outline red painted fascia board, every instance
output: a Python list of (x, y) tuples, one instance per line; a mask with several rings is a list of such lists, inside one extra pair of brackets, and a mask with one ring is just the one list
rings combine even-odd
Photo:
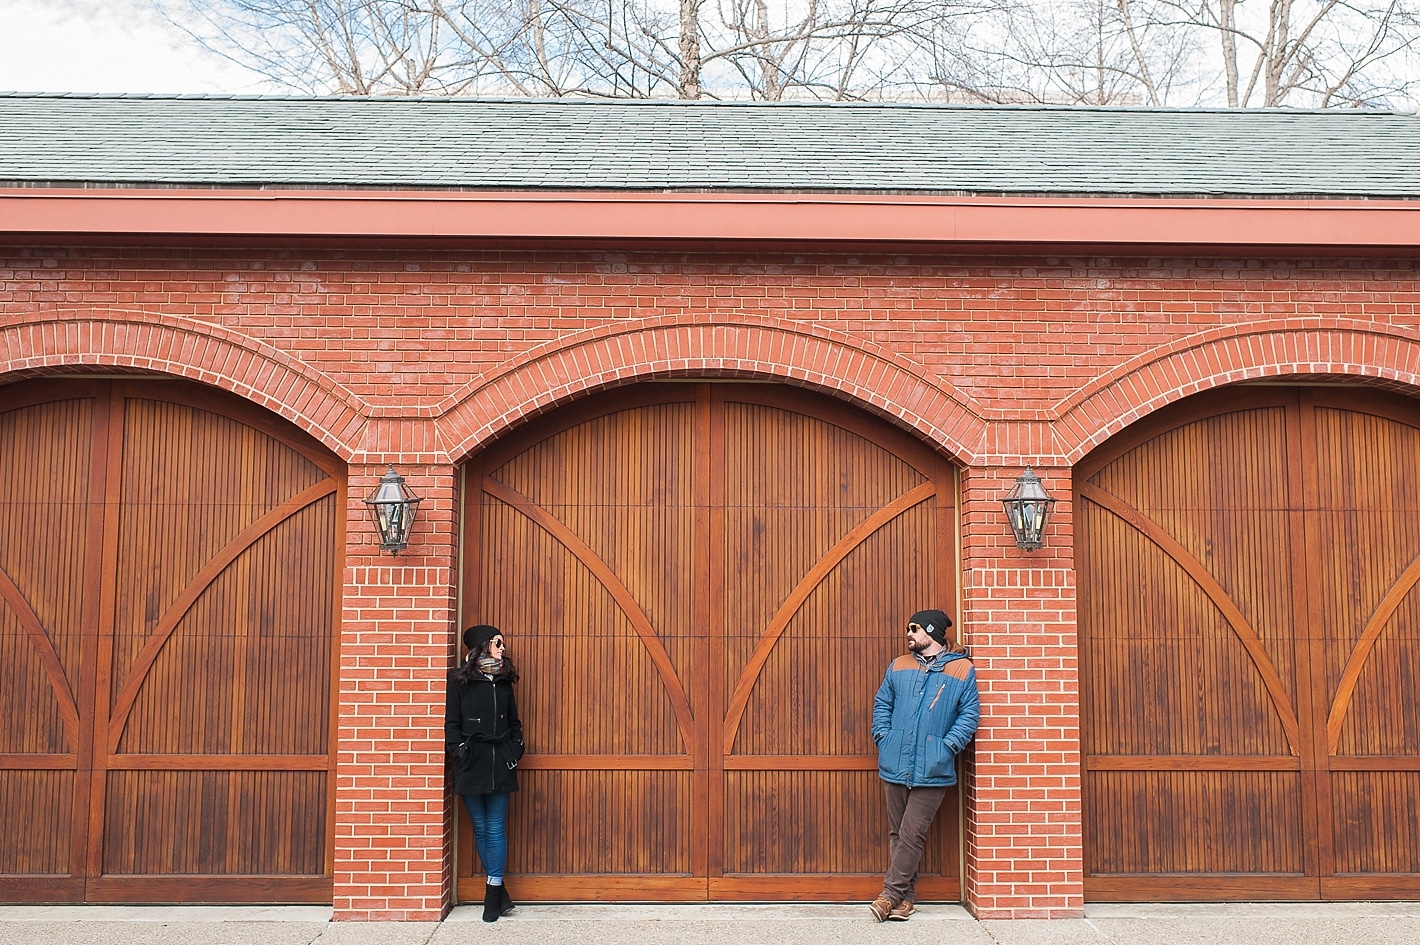
[(999, 245), (1121, 246), (1420, 247), (1420, 201), (1243, 199), (955, 197), (913, 195), (455, 192), (167, 189), (14, 189), (0, 189), (0, 237), (69, 237), (316, 238), (419, 240), (618, 240)]

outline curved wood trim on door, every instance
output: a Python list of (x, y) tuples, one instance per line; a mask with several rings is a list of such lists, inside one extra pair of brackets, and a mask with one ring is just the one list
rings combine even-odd
[(737, 732), (753, 688), (770, 654), (792, 619), (812, 592), (837, 565), (870, 536), (908, 510), (937, 494), (936, 481), (929, 481), (907, 492), (863, 521), (846, 535), (808, 571), (781, 605), (770, 622), (741, 674), (728, 705), (723, 734), (723, 753), (730, 756)]
[(178, 378), (153, 378), (139, 377), (124, 383), (123, 400), (149, 400), (191, 407), (231, 419), (265, 434), (296, 452), (332, 478), (340, 478), (343, 474), (343, 462), (326, 449), (314, 436), (281, 417), (256, 404), (219, 389), (195, 386)]
[[(80, 725), (77, 702), (56, 650), (24, 595), (4, 571), (0, 569), (0, 598), (5, 600), (37, 650), (52, 690), (58, 702), (72, 751), (78, 751)], [(0, 415), (42, 405), (80, 400), (95, 400), (104, 395), (108, 382), (88, 379), (68, 379), (63, 393), (56, 393), (53, 381), (44, 377), (4, 385), (6, 403)]]
[(1314, 409), (1338, 410), (1363, 414), (1390, 421), (1415, 429), (1420, 430), (1415, 413), (1402, 401), (1413, 398), (1375, 389), (1348, 387), (1317, 387), (1308, 389)]
[(1420, 580), (1420, 557), (1417, 557), (1394, 583), (1368, 622), (1346, 663), (1327, 719), (1326, 730), (1329, 755), (1336, 756), (1342, 727), (1362, 671), (1378, 640), (1394, 613)]
[[(1343, 726), (1362, 671), (1392, 616), (1420, 580), (1420, 556), (1416, 557), (1390, 588), (1370, 618), (1345, 664), (1327, 717), (1326, 728), (1328, 755), (1335, 759)], [(1388, 396), (1376, 391), (1349, 389), (1332, 389), (1320, 388), (1314, 394), (1313, 409), (1343, 410), (1372, 416), (1416, 429), (1414, 412), (1405, 410)]]
[(632, 388), (616, 388), (591, 395), (585, 399), (556, 409), (553, 413), (535, 418), (538, 422), (517, 427), (500, 437), (481, 460), (482, 468), (490, 474), (497, 471), (505, 463), (538, 445), (590, 420), (647, 407), (677, 404), (694, 407), (696, 385), (687, 383), (661, 383)]
[(1285, 409), (1294, 402), (1294, 397), (1289, 397), (1285, 389), (1271, 386), (1240, 386), (1234, 385), (1191, 396), (1182, 401), (1161, 408), (1157, 413), (1141, 419), (1112, 437), (1081, 460), (1071, 472), (1076, 481), (1083, 483), (1126, 454), (1150, 441), (1198, 421), (1259, 408)]
[(671, 661), (652, 625), (629, 591), (604, 561), (570, 529), (545, 510), (511, 487), (494, 479), (485, 477), (482, 486), (483, 491), (524, 515), (558, 541), (586, 567), (608, 592), (631, 624), (647, 651), (661, 679), (676, 715), (683, 746), (688, 751), (694, 744), (694, 720), (688, 698)]
[[(232, 419), (258, 430), (294, 450), (329, 475), (337, 478), (343, 475), (343, 463), (310, 434), (276, 414), (231, 392), (204, 386), (197, 382), (171, 375), (136, 374), (119, 379), (123, 392), (120, 399), (139, 399), (189, 406)], [(61, 375), (60, 378), (46, 376), (3, 384), (7, 399), (1, 414), (42, 404), (94, 398), (105, 395), (113, 378), (96, 379)], [(56, 380), (63, 380), (64, 390), (58, 395), (53, 390)]]
[[(935, 463), (943, 458), (931, 446), (895, 424), (891, 415), (883, 414), (881, 422), (857, 404), (836, 399), (831, 392), (803, 390), (771, 383), (724, 382), (712, 382), (728, 402), (775, 407), (808, 416), (852, 433), (896, 456), (926, 478), (933, 478)], [(593, 419), (650, 406), (677, 404), (695, 406), (695, 388), (711, 382), (701, 379), (694, 382), (638, 382), (631, 388), (613, 388), (556, 409), (552, 414), (535, 418), (539, 421), (526, 429), (519, 427), (499, 437), (483, 460), (485, 470), (491, 471), (534, 446)], [(832, 408), (841, 404), (842, 410)]]
[(38, 618), (19, 589), (4, 571), (0, 569), (0, 596), (16, 616), (37, 652), (60, 709), (72, 750), (77, 751), (79, 738), (79, 722), (77, 706), (61, 662), (51, 640), (45, 632)]
[(1300, 743), (1298, 718), (1276, 669), (1256, 633), (1226, 592), (1186, 548), (1141, 512), (1113, 495), (1090, 483), (1079, 483), (1079, 494), (1115, 515), (1156, 545), (1185, 570), (1223, 615), (1244, 647), (1263, 681), (1281, 721), (1293, 755), (1298, 755)]
[(811, 418), (853, 434), (905, 463), (925, 479), (934, 479), (936, 466), (942, 458), (932, 447), (894, 424), (892, 415), (884, 414), (881, 419), (864, 411), (861, 406), (836, 399), (830, 391), (817, 392), (773, 384), (755, 385), (739, 384), (724, 384), (724, 402), (776, 408)]
[(116, 753), (129, 715), (144, 680), (161, 650), (183, 617), (212, 582), (238, 557), (260, 539), (294, 514), (337, 491), (337, 482), (328, 479), (314, 484), (263, 515), (233, 538), (192, 579), (162, 616), (137, 657), (115, 702), (109, 726), (109, 752)]
[(63, 393), (56, 393), (54, 378), (41, 377), (5, 384), (0, 381), (0, 388), (5, 392), (5, 403), (0, 415), (39, 405), (80, 400), (92, 400), (104, 395), (108, 387), (108, 381), (65, 377)]

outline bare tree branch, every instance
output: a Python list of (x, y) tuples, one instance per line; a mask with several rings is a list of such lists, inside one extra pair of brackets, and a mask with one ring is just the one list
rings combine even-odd
[(891, 99), (1012, 103), (1415, 107), (1420, 73), (1420, 0), (946, 0), (652, 0), (153, 0), (171, 18), (207, 47), (286, 87), (303, 92), (361, 95), (412, 94), (864, 100)]

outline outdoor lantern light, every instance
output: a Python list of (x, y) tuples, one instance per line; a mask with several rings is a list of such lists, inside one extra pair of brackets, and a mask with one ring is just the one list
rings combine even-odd
[(1057, 500), (1049, 496), (1037, 475), (1027, 466), (1003, 501), (1005, 512), (1018, 547), (1029, 552), (1041, 548), (1044, 531), (1051, 512)]
[(406, 488), (404, 478), (397, 474), (391, 465), (387, 474), (382, 477), (374, 494), (364, 501), (369, 509), (371, 518), (380, 537), (382, 549), (394, 554), (407, 547), (420, 497), (415, 496)]

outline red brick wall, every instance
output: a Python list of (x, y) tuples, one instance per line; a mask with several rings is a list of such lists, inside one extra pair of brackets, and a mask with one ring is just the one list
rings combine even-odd
[(1036, 468), (1047, 490), (1058, 498), (1043, 548), (1030, 553), (1017, 549), (1003, 522), (1001, 498), (1010, 488), (1018, 469), (966, 470), (962, 477), (962, 622), (977, 668), (983, 708), (967, 788), (965, 900), (980, 918), (1042, 918), (1078, 916), (1083, 908), (1078, 694), (1075, 625), (1075, 587), (1070, 519), (1070, 469), (1064, 467)]
[[(980, 659), (985, 712), (968, 789), (966, 898), (979, 915), (995, 917), (1077, 915), (1082, 905), (1074, 571), (1069, 509), (1070, 465), (1105, 438), (1166, 403), (1219, 384), (1266, 376), (1343, 374), (1397, 386), (1420, 385), (1420, 286), (1413, 261), (867, 256), (684, 252), (300, 251), (120, 249), (0, 250), (0, 378), (84, 365), (169, 371), (233, 390), (297, 422), (352, 465), (342, 634), (335, 865), (339, 918), (432, 918), (449, 906), (451, 814), (443, 783), (440, 698), (455, 627), (455, 465), (506, 427), (594, 388), (655, 376), (756, 375), (827, 390), (910, 428), (962, 462), (962, 622)], [(426, 497), (414, 545), (397, 559), (378, 554), (360, 504), (387, 462), (395, 462)], [(1034, 464), (1061, 502), (1044, 550), (1026, 555), (1007, 538), (998, 499), (1026, 463)]]
[(401, 471), (421, 498), (410, 546), (395, 557), (381, 551), (362, 500), (373, 492), (386, 466), (351, 466), (342, 621), (339, 648), (334, 906), (336, 919), (389, 920), (437, 920), (452, 903), (452, 813), (446, 788), (443, 731), (445, 674), (453, 658), (456, 613), (457, 483), (453, 469), (401, 465)]

